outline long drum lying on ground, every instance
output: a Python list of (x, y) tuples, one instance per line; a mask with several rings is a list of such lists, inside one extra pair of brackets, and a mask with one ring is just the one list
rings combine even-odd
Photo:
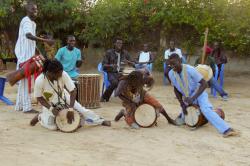
[(77, 89), (78, 89), (78, 102), (82, 105), (87, 108), (99, 108), (100, 106), (100, 75), (98, 74), (80, 74), (78, 80), (79, 81)]
[(42, 55), (36, 55), (32, 57), (27, 61), (19, 65), (23, 65), (19, 69), (13, 72), (7, 74), (6, 78), (10, 85), (12, 86), (17, 82), (22, 79), (26, 77), (30, 74), (31, 75), (35, 73), (36, 72), (41, 72), (43, 65), (43, 63), (45, 59)]

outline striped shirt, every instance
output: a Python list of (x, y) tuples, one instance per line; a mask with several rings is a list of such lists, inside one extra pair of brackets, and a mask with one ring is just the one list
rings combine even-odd
[(35, 36), (36, 34), (36, 23), (33, 21), (27, 16), (25, 16), (21, 21), (19, 29), (18, 39), (15, 48), (15, 53), (18, 60), (17, 65), (18, 68), (19, 64), (24, 62), (28, 60), (35, 54), (36, 42), (36, 41), (28, 39), (26, 36), (27, 33), (30, 33)]

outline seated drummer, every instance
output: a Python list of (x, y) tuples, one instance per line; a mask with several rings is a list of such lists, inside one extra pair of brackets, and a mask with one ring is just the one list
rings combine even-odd
[(136, 110), (141, 104), (148, 104), (154, 107), (158, 113), (160, 113), (167, 119), (170, 124), (174, 124), (174, 120), (171, 119), (166, 112), (162, 105), (152, 96), (148, 93), (142, 88), (146, 85), (150, 87), (153, 85), (154, 81), (149, 72), (144, 69), (143, 69), (131, 72), (128, 76), (124, 76), (119, 83), (119, 84), (115, 92), (115, 96), (117, 96), (121, 99), (123, 103), (122, 104), (125, 108), (125, 110), (121, 110), (115, 118), (115, 121), (118, 121), (121, 117), (125, 116), (125, 120), (129, 126), (136, 129), (140, 127), (135, 123), (135, 118), (134, 120), (133, 114)]
[(181, 63), (181, 60), (178, 54), (172, 54), (169, 58), (169, 62), (171, 69), (169, 73), (169, 77), (173, 86), (174, 86), (174, 91), (177, 98), (179, 102), (183, 112), (176, 120), (177, 123), (181, 122), (180, 120), (184, 121), (184, 116), (187, 112), (186, 108), (190, 105), (195, 104), (199, 105), (201, 111), (208, 121), (225, 137), (238, 135), (238, 133), (229, 126), (217, 113), (213, 111), (213, 107), (208, 99), (208, 95), (205, 91), (207, 84), (200, 73), (193, 67), (189, 65), (185, 65)]
[(147, 43), (143, 44), (143, 49), (139, 54), (137, 58), (137, 61), (135, 66), (137, 70), (138, 69), (145, 68), (145, 67), (149, 69), (149, 70), (151, 69), (147, 66), (150, 65), (152, 63), (153, 63), (154, 58), (152, 53), (153, 52), (149, 51), (149, 47)]
[(67, 38), (67, 46), (60, 48), (56, 54), (55, 58), (59, 61), (60, 61), (63, 66), (63, 70), (67, 72), (69, 76), (73, 79), (77, 79), (79, 75), (78, 68), (81, 67), (82, 63), (82, 59), (81, 52), (78, 48), (75, 47), (76, 41), (75, 37), (73, 35), (69, 35)]
[[(63, 71), (63, 67), (59, 61), (55, 60), (45, 60), (43, 72), (36, 80), (34, 90), (34, 95), (39, 103), (43, 106), (42, 112), (34, 117), (29, 124), (33, 126), (39, 121), (42, 126), (51, 130), (56, 130), (57, 127), (54, 121), (59, 111), (56, 105), (63, 104), (67, 103), (69, 110), (67, 116), (68, 120), (72, 122), (73, 114), (72, 110), (74, 109), (80, 113), (84, 115), (85, 121), (88, 124), (108, 126), (111, 126), (111, 122), (105, 120), (99, 116), (94, 113), (93, 111), (86, 109), (77, 102), (75, 101), (76, 95), (76, 91), (75, 86), (67, 73)], [(66, 87), (66, 89), (63, 88)]]
[(120, 38), (116, 38), (114, 42), (114, 48), (107, 50), (106, 53), (102, 62), (103, 69), (106, 73), (107, 72), (109, 83), (110, 81), (110, 85), (105, 91), (101, 98), (101, 102), (108, 102), (112, 94), (114, 89), (118, 86), (119, 78), (123, 75), (120, 73), (122, 70), (122, 64), (128, 64), (134, 66), (134, 62), (131, 61), (131, 58), (129, 54), (126, 50), (123, 49), (123, 40)]

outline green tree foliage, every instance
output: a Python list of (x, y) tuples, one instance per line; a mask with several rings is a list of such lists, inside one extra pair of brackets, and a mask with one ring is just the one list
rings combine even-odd
[[(57, 38), (64, 40), (66, 35), (71, 34), (75, 34), (80, 41), (96, 43), (109, 48), (112, 44), (112, 39), (117, 36), (123, 37), (128, 44), (133, 48), (138, 43), (153, 41), (153, 44), (159, 46), (161, 38), (165, 36), (172, 38), (174, 34), (180, 39), (183, 46), (192, 51), (192, 46), (197, 44), (201, 46), (203, 41), (203, 32), (207, 26), (209, 29), (209, 42), (217, 40), (221, 41), (226, 48), (235, 51), (239, 55), (248, 56), (250, 51), (250, 1), (248, 0), (154, 0), (97, 0), (94, 6), (92, 0), (36, 0), (39, 8), (39, 17), (37, 21), (38, 28), (38, 34), (44, 31), (50, 32)], [(1, 0), (0, 9), (0, 31), (8, 31), (11, 40), (15, 43), (19, 23), (21, 19), (25, 14), (24, 6), (25, 0)]]

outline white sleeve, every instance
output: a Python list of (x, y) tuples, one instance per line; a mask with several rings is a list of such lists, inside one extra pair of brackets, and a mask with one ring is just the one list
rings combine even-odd
[(42, 78), (44, 77), (42, 73), (35, 81), (34, 90), (34, 97), (36, 98), (44, 96), (43, 95), (43, 84), (45, 80)]
[(164, 59), (168, 59), (169, 57), (169, 50), (166, 50), (164, 54)]
[(30, 20), (26, 19), (24, 20), (22, 21), (24, 21), (23, 24), (23, 29), (25, 36), (27, 33), (31, 33), (33, 36), (34, 34), (32, 34), (33, 31), (32, 30), (32, 22)]
[(75, 86), (72, 80), (68, 74), (64, 71), (63, 72), (62, 77), (64, 84), (69, 92), (73, 91), (75, 88)]
[(177, 51), (177, 55), (178, 54), (181, 59), (182, 57), (182, 53), (181, 49), (178, 49)]

